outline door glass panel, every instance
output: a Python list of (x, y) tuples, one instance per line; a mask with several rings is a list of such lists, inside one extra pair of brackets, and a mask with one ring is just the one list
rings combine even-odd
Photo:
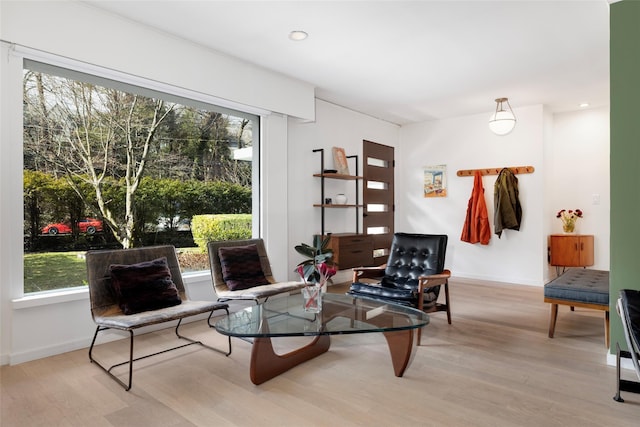
[(367, 165), (373, 166), (384, 167), (388, 167), (388, 162), (384, 160), (371, 157), (367, 157)]
[(367, 228), (367, 234), (372, 234), (370, 235), (377, 234), (381, 234), (388, 233), (389, 231), (388, 227), (371, 227)]
[(367, 181), (367, 188), (369, 189), (380, 190), (384, 190), (388, 189), (388, 183), (384, 182), (374, 181)]
[(388, 206), (383, 204), (368, 204), (367, 207), (367, 211), (370, 212), (387, 212), (388, 210)]

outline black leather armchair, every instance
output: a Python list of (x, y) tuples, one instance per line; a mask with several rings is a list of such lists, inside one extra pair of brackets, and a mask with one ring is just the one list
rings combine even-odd
[[(351, 295), (382, 300), (414, 307), (426, 312), (447, 311), (447, 322), (451, 325), (450, 301), (449, 297), (448, 280), (451, 275), (450, 271), (444, 268), (446, 250), (448, 235), (433, 235), (402, 233), (395, 233), (393, 238), (388, 260), (385, 265), (378, 267), (368, 267), (354, 268), (353, 282), (349, 291)], [(445, 304), (437, 302), (442, 285), (445, 291)], [(418, 345), (420, 344), (421, 330), (418, 330)]]

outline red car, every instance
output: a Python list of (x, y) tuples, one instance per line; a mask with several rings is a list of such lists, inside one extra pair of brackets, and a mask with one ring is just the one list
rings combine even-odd
[[(97, 232), (103, 231), (103, 225), (102, 221), (92, 218), (85, 218), (80, 220), (79, 220), (77, 224), (78, 228), (81, 233), (93, 234)], [(55, 223), (49, 224), (42, 228), (42, 233), (51, 235), (64, 234), (68, 234), (72, 233), (72, 228), (69, 222), (65, 223)]]

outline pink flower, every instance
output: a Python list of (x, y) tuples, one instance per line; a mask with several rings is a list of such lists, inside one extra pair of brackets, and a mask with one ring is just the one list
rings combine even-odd
[(335, 275), (336, 273), (336, 269), (329, 266), (325, 263), (324, 262), (317, 265), (317, 269), (321, 277), (322, 278), (327, 279)]
[(304, 267), (303, 265), (299, 265), (296, 270), (299, 275), (303, 280), (306, 283), (304, 271)]
[[(319, 286), (324, 286), (328, 282), (330, 278), (336, 274), (337, 270), (333, 267), (324, 262), (313, 265), (314, 273), (309, 276), (310, 283), (315, 283)], [(308, 284), (305, 275), (305, 270), (304, 265), (300, 265), (296, 267), (296, 271), (300, 276), (304, 282)]]

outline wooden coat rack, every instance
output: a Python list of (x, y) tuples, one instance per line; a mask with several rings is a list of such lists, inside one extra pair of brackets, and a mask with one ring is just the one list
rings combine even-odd
[[(476, 171), (476, 170), (480, 171), (482, 175), (498, 175), (503, 168), (483, 168), (483, 169), (458, 170), (456, 175), (461, 177), (466, 176), (474, 176)], [(533, 166), (516, 166), (514, 167), (507, 167), (515, 174), (524, 174), (533, 173), (535, 169)]]

